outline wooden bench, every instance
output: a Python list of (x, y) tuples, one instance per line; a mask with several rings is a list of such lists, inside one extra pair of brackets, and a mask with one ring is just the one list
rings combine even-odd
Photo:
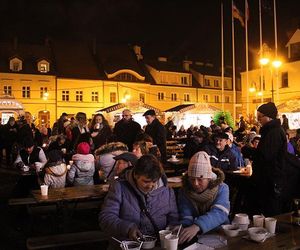
[(26, 243), (27, 249), (31, 250), (36, 249), (43, 249), (60, 247), (64, 246), (68, 246), (84, 244), (90, 243), (101, 242), (107, 241), (108, 239), (107, 234), (106, 236), (104, 232), (97, 230), (93, 231), (89, 231), (81, 232), (69, 233), (53, 235), (37, 237), (28, 238)]
[(8, 205), (12, 206), (19, 205), (30, 205), (35, 204), (37, 203), (35, 199), (32, 197), (28, 197), (24, 198), (13, 198), (9, 199), (8, 204)]

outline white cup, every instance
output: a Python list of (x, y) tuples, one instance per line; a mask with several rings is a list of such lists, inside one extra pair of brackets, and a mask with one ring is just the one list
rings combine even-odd
[(176, 160), (176, 155), (172, 155), (171, 158), (172, 156), (172, 160)]
[(172, 231), (168, 230), (160, 230), (159, 232), (160, 240), (161, 248), (165, 248), (165, 243), (164, 245), (165, 238), (167, 235), (171, 235), (172, 233)]
[(168, 250), (177, 250), (179, 237), (175, 235), (171, 235), (173, 234), (165, 236), (165, 242), (164, 240), (165, 248)]
[(253, 226), (256, 227), (263, 227), (264, 225), (264, 221), (265, 217), (262, 215), (254, 215), (253, 218)]
[(73, 160), (70, 160), (69, 163), (71, 167), (73, 164)]
[(40, 186), (41, 190), (41, 195), (43, 196), (47, 196), (48, 194), (48, 185), (44, 185), (46, 184)]
[(266, 219), (265, 217), (265, 227), (268, 231), (269, 232), (273, 234), (275, 234), (276, 229), (276, 225), (277, 219), (271, 217), (267, 217)]
[(247, 214), (241, 213), (237, 213), (239, 214), (235, 214), (234, 221), (235, 223), (240, 224), (249, 224), (249, 218)]
[(40, 162), (35, 162), (34, 165), (37, 173), (38, 172), (42, 170), (42, 168), (43, 164)]
[(63, 154), (66, 154), (67, 151), (66, 148), (62, 148), (61, 150)]

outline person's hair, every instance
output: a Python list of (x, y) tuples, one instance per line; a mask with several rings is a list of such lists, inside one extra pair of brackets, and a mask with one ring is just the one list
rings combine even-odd
[(78, 112), (76, 115), (76, 120), (79, 120), (77, 121), (82, 120), (86, 120), (87, 116), (86, 118), (86, 113), (82, 112)]
[(8, 125), (10, 121), (15, 121), (15, 119), (12, 115), (11, 118), (10, 116), (7, 123)]
[(161, 164), (158, 159), (154, 156), (150, 154), (145, 154), (147, 155), (144, 155), (138, 160), (136, 165), (133, 170), (134, 174), (138, 176), (144, 176), (154, 181), (154, 180), (158, 180), (162, 175), (163, 171), (161, 165)]
[(141, 133), (136, 136), (136, 141), (142, 141), (149, 142), (153, 143), (153, 138), (149, 135), (146, 133)]
[(56, 139), (57, 143), (58, 142), (62, 140), (66, 140), (66, 136), (62, 134), (60, 135), (58, 135)]
[(95, 128), (94, 127), (96, 123), (96, 117), (99, 116), (102, 118), (102, 124), (105, 126), (109, 126), (108, 122), (103, 115), (104, 114), (95, 114), (91, 122), (91, 128)]
[(139, 146), (139, 147), (141, 150), (142, 155), (148, 154), (149, 153), (149, 149), (146, 142), (144, 141), (138, 141), (134, 142), (133, 146)]

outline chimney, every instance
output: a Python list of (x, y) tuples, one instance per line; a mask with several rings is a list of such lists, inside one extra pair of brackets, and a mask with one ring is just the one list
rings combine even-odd
[(167, 57), (158, 57), (158, 61), (161, 62), (167, 62)]
[(183, 69), (188, 72), (190, 71), (190, 64), (192, 64), (192, 61), (184, 60), (183, 63)]
[(18, 38), (16, 37), (14, 37), (13, 42), (13, 49), (16, 50), (17, 50), (18, 46)]
[(133, 48), (135, 54), (137, 58), (137, 60), (142, 60), (143, 59), (143, 55), (141, 53), (141, 47), (137, 45), (134, 45)]

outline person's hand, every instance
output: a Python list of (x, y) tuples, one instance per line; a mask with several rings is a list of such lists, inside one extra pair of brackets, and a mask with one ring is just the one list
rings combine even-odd
[(128, 233), (128, 235), (129, 239), (134, 240), (136, 241), (138, 237), (142, 237), (142, 233), (140, 231), (137, 227), (134, 227), (130, 229)]
[(189, 242), (190, 241), (195, 237), (200, 230), (199, 226), (198, 226), (194, 224), (190, 226), (182, 229), (179, 236), (179, 244), (181, 244), (187, 241)]

